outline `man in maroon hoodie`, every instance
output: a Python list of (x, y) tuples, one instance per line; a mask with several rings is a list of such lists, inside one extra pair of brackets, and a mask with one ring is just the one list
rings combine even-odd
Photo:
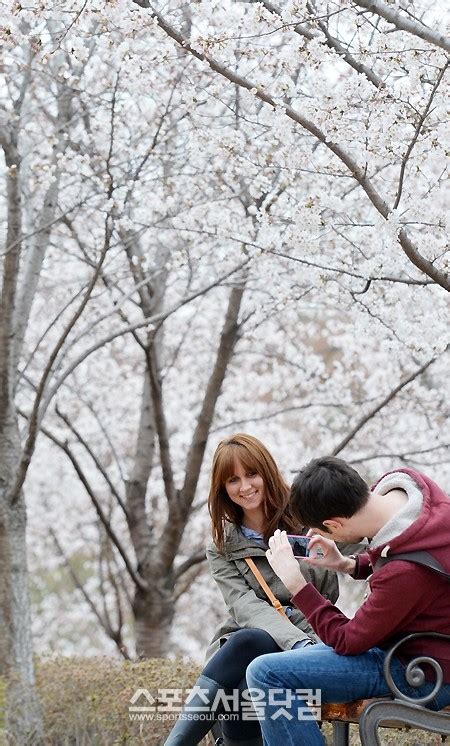
[[(300, 522), (311, 527), (310, 557), (302, 561), (347, 573), (356, 579), (369, 578), (368, 595), (352, 620), (323, 597), (303, 576), (284, 532), (276, 531), (269, 541), (268, 561), (292, 595), (292, 600), (305, 616), (322, 642), (316, 645), (257, 658), (246, 671), (249, 688), (262, 690), (264, 697), (258, 706), (265, 745), (321, 746), (324, 741), (303, 700), (312, 700), (306, 692), (321, 690), (321, 702), (342, 702), (390, 695), (382, 670), (387, 647), (407, 633), (432, 631), (450, 634), (450, 584), (446, 577), (427, 567), (408, 560), (386, 561), (389, 555), (426, 551), (445, 573), (450, 573), (450, 499), (434, 482), (422, 474), (406, 468), (385, 474), (371, 490), (355, 470), (339, 458), (327, 457), (311, 461), (297, 476), (292, 487), (291, 505)], [(442, 667), (444, 685), (427, 706), (438, 710), (450, 703), (450, 642), (422, 637), (418, 642), (401, 648), (402, 657), (394, 657), (390, 669), (394, 682), (406, 695), (416, 698), (425, 696), (433, 690), (432, 672), (428, 669), (425, 682), (416, 689), (407, 684), (404, 673), (407, 662), (418, 653), (436, 658)], [(333, 541), (358, 542), (363, 536), (370, 540), (367, 553), (351, 558), (342, 556)]]

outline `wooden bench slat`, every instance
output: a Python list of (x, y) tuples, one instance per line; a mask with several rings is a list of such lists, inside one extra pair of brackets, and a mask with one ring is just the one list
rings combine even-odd
[[(375, 701), (379, 701), (384, 698), (375, 698), (373, 699), (359, 700), (348, 703), (330, 703), (321, 705), (321, 717), (322, 721), (331, 721), (335, 720), (347, 722), (357, 723), (361, 714), (368, 704)], [(450, 706), (446, 706), (441, 712), (448, 712), (450, 715)], [(386, 698), (386, 701), (392, 701), (392, 698)]]

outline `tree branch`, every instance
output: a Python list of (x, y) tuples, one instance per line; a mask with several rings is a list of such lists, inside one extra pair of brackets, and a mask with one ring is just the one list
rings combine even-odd
[(140, 411), (140, 417), (133, 465), (130, 476), (125, 483), (128, 517), (128, 527), (139, 566), (143, 567), (152, 547), (152, 528), (147, 520), (146, 501), (146, 493), (153, 463), (153, 454), (155, 446), (155, 429), (148, 371), (145, 371)]
[(419, 368), (408, 376), (399, 384), (377, 405), (366, 415), (360, 419), (360, 420), (347, 436), (335, 447), (331, 453), (334, 456), (340, 453), (364, 426), (395, 398), (398, 393), (410, 383), (422, 374), (438, 357), (437, 355), (429, 360)]
[(15, 364), (16, 358), (15, 352), (16, 348), (15, 320), (17, 297), (18, 279), (20, 264), (22, 224), (21, 209), (21, 196), (19, 184), (20, 157), (17, 146), (16, 135), (5, 130), (0, 136), (0, 144), (3, 148), (7, 170), (7, 231), (6, 244), (14, 243), (14, 247), (5, 257), (3, 264), (3, 275), (1, 285), (0, 310), (0, 422), (5, 418), (10, 417), (13, 409), (16, 372)]
[(206, 560), (205, 548), (202, 548), (192, 555), (186, 560), (181, 563), (176, 569), (174, 573), (174, 580), (176, 581), (186, 572), (192, 567), (201, 563)]
[(251, 259), (246, 260), (212, 282), (189, 295), (166, 311), (157, 313), (150, 317), (128, 325), (104, 337), (88, 348), (82, 353), (72, 362), (55, 382), (43, 403), (42, 410), (42, 417), (45, 412), (50, 402), (68, 376), (83, 362), (92, 354), (99, 349), (115, 339), (125, 334), (130, 333), (138, 329), (144, 328), (156, 323), (160, 324), (185, 305), (213, 289), (225, 281), (248, 264)]
[(414, 456), (422, 455), (435, 452), (435, 451), (444, 449), (449, 451), (450, 447), (449, 443), (444, 444), (425, 449), (402, 452), (403, 453), (380, 453), (356, 458), (352, 458), (349, 462), (353, 464), (359, 463), (363, 463), (367, 461), (383, 458), (394, 458), (406, 461), (415, 461)]
[(190, 506), (194, 498), (210, 428), (218, 398), (220, 394), (228, 366), (232, 358), (238, 337), (239, 330), (238, 319), (245, 288), (245, 280), (241, 287), (231, 289), (228, 306), (213, 368), (208, 383), (187, 458), (185, 471), (186, 475), (182, 490), (183, 501)]
[[(165, 20), (160, 14), (156, 12), (147, 0), (133, 0), (136, 4), (151, 10), (151, 17), (156, 20), (163, 31), (186, 51), (199, 60), (206, 63), (210, 68), (234, 84), (253, 92), (255, 96), (275, 109), (281, 108), (289, 118), (293, 120), (327, 147), (346, 167), (365, 192), (372, 204), (386, 220), (391, 212), (385, 199), (379, 194), (371, 180), (367, 176), (365, 168), (359, 166), (352, 156), (339, 145), (328, 139), (324, 132), (312, 122), (291, 107), (282, 102), (276, 100), (262, 88), (231, 70), (204, 53), (198, 51), (191, 46), (186, 38)], [(450, 277), (447, 272), (439, 270), (430, 262), (424, 258), (413, 244), (405, 229), (399, 232), (398, 240), (403, 250), (413, 264), (428, 275), (450, 293)]]
[(395, 201), (393, 209), (397, 209), (400, 202), (403, 188), (403, 184), (406, 166), (416, 143), (424, 123), (430, 111), (431, 105), (437, 90), (441, 82), (449, 64), (448, 60), (440, 71), (437, 77), (426, 106), (422, 114), (419, 118), (417, 123), (413, 137), (402, 160), (400, 171), (399, 182)]
[(163, 566), (170, 567), (176, 554), (195, 495), (210, 429), (218, 397), (219, 397), (228, 366), (232, 357), (238, 337), (239, 329), (238, 320), (245, 284), (243, 280), (241, 287), (233, 288), (231, 292), (214, 364), (203, 399), (202, 405), (190, 446), (186, 461), (184, 484), (177, 497), (177, 502), (169, 506), (169, 513), (160, 555)]
[(82, 301), (58, 340), (50, 356), (37, 388), (34, 404), (29, 419), (29, 427), (21, 461), (17, 470), (17, 476), (9, 495), (12, 505), (19, 499), (22, 488), (34, 450), (40, 422), (40, 406), (46, 387), (47, 381), (52, 372), (53, 366), (59, 352), (76, 323), (81, 316), (88, 302), (97, 281), (100, 271), (108, 250), (112, 229), (109, 214), (105, 220), (105, 239), (98, 263), (86, 291)]
[(57, 82), (57, 115), (56, 142), (52, 149), (51, 164), (55, 169), (55, 177), (46, 191), (42, 207), (39, 213), (37, 235), (27, 252), (27, 259), (18, 306), (17, 320), (16, 361), (16, 368), (19, 364), (20, 356), (31, 311), (47, 249), (56, 210), (61, 176), (61, 171), (58, 167), (58, 157), (65, 154), (69, 142), (66, 138), (73, 114), (72, 98), (74, 94), (73, 90), (64, 83)]
[(58, 553), (62, 558), (75, 586), (81, 593), (85, 601), (107, 636), (115, 642), (120, 652), (127, 661), (130, 657), (125, 647), (120, 644), (121, 639), (120, 628), (115, 632), (108, 620), (102, 616), (91, 597), (87, 592), (84, 584), (81, 580), (73, 567), (71, 562), (65, 553), (60, 543), (54, 530), (50, 526), (49, 531)]
[[(144, 591), (148, 590), (147, 584), (134, 569), (128, 556), (113, 528), (93, 490), (78, 461), (66, 442), (61, 440), (45, 427), (40, 427), (43, 434), (63, 451), (67, 455), (92, 502), (99, 518), (107, 534), (118, 551), (132, 580), (138, 588)], [(17, 412), (25, 419), (30, 419), (20, 408)]]
[(355, 5), (363, 8), (383, 18), (394, 25), (399, 30), (407, 32), (449, 52), (450, 52), (450, 41), (445, 35), (431, 29), (418, 20), (413, 20), (404, 16), (396, 9), (381, 0), (354, 0)]
[[(309, 19), (317, 24), (325, 38), (325, 44), (343, 58), (345, 62), (357, 72), (364, 75), (377, 89), (385, 87), (385, 83), (373, 70), (362, 63), (358, 62), (342, 44), (339, 40), (331, 35), (325, 23), (315, 16), (317, 12), (312, 2), (307, 2), (306, 7), (313, 18)], [(308, 40), (321, 40), (319, 34), (304, 25), (300, 22), (292, 28), (294, 32), (302, 36)], [(282, 18), (282, 9), (268, 0), (246, 0), (249, 2), (262, 4), (270, 13)]]
[[(342, 44), (339, 40), (331, 35), (326, 24), (321, 20), (317, 20), (318, 26), (325, 37), (326, 43), (330, 49), (334, 49), (341, 58), (358, 73), (364, 75), (377, 89), (381, 89), (385, 87), (385, 83), (372, 69), (360, 62), (358, 62)], [(308, 1), (306, 6), (312, 15), (317, 13), (316, 9), (313, 3)]]
[(112, 482), (107, 472), (104, 468), (88, 443), (71, 422), (68, 416), (66, 415), (56, 405), (55, 411), (59, 418), (62, 420), (78, 441), (85, 449), (108, 486), (120, 507), (123, 511), (126, 518), (128, 518), (128, 514), (127, 509), (118, 491)]

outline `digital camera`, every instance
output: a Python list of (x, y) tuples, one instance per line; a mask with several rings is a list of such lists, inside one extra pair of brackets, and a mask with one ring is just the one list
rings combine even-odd
[(309, 555), (309, 549), (308, 547), (310, 538), (306, 536), (300, 535), (287, 535), (288, 540), (293, 550), (294, 556), (299, 558), (308, 557)]

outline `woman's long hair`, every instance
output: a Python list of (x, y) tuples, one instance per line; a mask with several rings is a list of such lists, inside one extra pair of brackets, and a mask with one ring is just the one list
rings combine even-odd
[(225, 523), (229, 522), (239, 526), (243, 518), (243, 509), (229, 498), (225, 486), (227, 480), (235, 474), (235, 464), (238, 460), (244, 469), (257, 472), (263, 479), (265, 491), (265, 499), (263, 505), (265, 523), (263, 534), (266, 544), (277, 528), (293, 533), (300, 533), (301, 527), (293, 517), (289, 504), (290, 488), (284, 480), (271, 454), (257, 438), (247, 434), (238, 433), (221, 441), (216, 449), (213, 460), (210, 490), (208, 500), (208, 507), (212, 522), (212, 533), (214, 542), (219, 550), (223, 550)]

